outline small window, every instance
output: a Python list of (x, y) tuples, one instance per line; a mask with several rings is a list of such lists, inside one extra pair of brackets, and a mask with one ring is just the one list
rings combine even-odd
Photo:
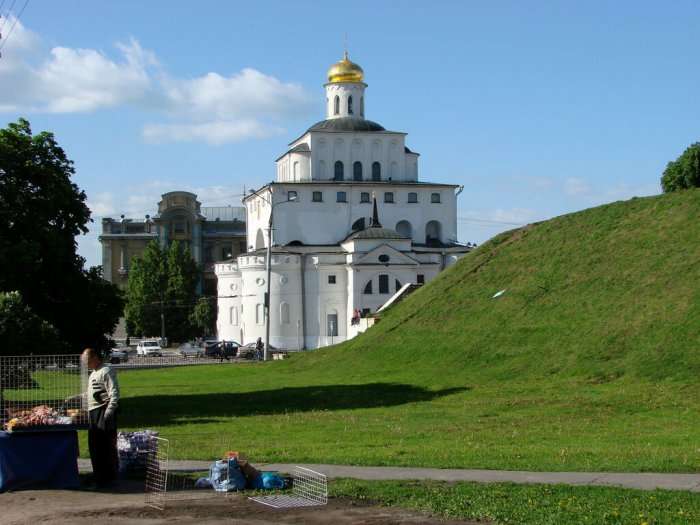
[(337, 202), (345, 203), (347, 200), (346, 192), (342, 191), (341, 192), (337, 192)]
[(431, 203), (440, 203), (440, 193), (432, 193), (431, 196)]
[(352, 96), (349, 96), (348, 99), (348, 114), (352, 115), (353, 113), (353, 100)]
[(395, 280), (395, 291), (397, 292), (401, 289), (402, 285), (399, 280)]
[(363, 179), (363, 174), (362, 163), (358, 161), (356, 161), (353, 165), (353, 180), (356, 181), (362, 181)]
[(360, 202), (363, 203), (369, 203), (370, 201), (370, 193), (368, 192), (361, 192), (360, 197)]
[(334, 114), (337, 115), (339, 114), (340, 104), (340, 100), (339, 96), (335, 96), (334, 103)]
[(424, 274), (417, 274), (417, 284), (423, 284), (425, 283), (425, 279)]
[(381, 179), (381, 166), (379, 162), (373, 162), (372, 167), (372, 180), (375, 181), (380, 181)]
[(344, 179), (344, 167), (342, 161), (336, 161), (334, 165), (334, 180), (339, 181), (345, 180)]
[(227, 246), (226, 246), (222, 248), (222, 260), (227, 260), (232, 258), (233, 256), (231, 247)]
[(183, 221), (176, 221), (173, 225), (173, 230), (175, 234), (182, 234), (186, 233), (186, 223)]
[(380, 254), (378, 258), (379, 262), (380, 262), (384, 264), (388, 264), (390, 260), (390, 256), (386, 254)]
[(362, 95), (360, 102), (360, 114), (363, 118), (364, 116), (364, 98)]
[(320, 191), (314, 191), (312, 197), (312, 201), (315, 202), (322, 202), (322, 192)]
[(373, 293), (372, 284), (372, 280), (368, 281), (364, 289), (363, 293), (369, 295)]
[(408, 195), (408, 203), (417, 203), (418, 201), (417, 193), (413, 192), (409, 192)]
[(389, 276), (385, 274), (380, 274), (379, 277), (378, 281), (379, 287), (379, 294), (388, 294), (389, 292)]
[(387, 203), (394, 203), (394, 196), (393, 192), (385, 192), (384, 195), (384, 202)]
[(328, 275), (328, 284), (336, 284), (336, 275)]
[(293, 201), (297, 199), (298, 198), (297, 193), (296, 191), (288, 191), (288, 195), (287, 196), (289, 201)]

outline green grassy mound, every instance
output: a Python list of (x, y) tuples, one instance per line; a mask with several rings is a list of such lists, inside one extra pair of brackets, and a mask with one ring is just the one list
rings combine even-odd
[[(247, 452), (256, 460), (546, 470), (700, 471), (700, 462), (700, 254), (700, 190), (616, 203), (557, 218), (497, 236), (387, 313), (378, 325), (348, 343), (268, 364), (122, 372), (124, 395), (122, 423), (131, 428), (155, 427), (172, 439), (174, 456), (207, 459), (222, 446)], [(506, 292), (496, 300), (491, 296), (504, 288)]]

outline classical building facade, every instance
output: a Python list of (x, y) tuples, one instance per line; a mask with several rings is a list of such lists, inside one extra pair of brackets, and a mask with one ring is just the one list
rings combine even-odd
[(229, 260), (246, 251), (245, 208), (229, 206), (203, 207), (192, 192), (174, 191), (162, 195), (161, 201), (157, 205), (157, 211), (153, 216), (147, 215), (142, 219), (122, 217), (118, 219), (102, 218), (102, 231), (99, 237), (102, 247), (102, 262), (105, 279), (122, 287), (126, 287), (131, 259), (140, 255), (150, 241), (157, 240), (163, 248), (174, 239), (187, 244), (196, 262), (203, 266), (202, 292), (207, 295), (215, 295), (217, 290), (214, 264), (219, 261)]
[[(346, 340), (358, 334), (357, 315), (374, 312), (405, 284), (427, 282), (470, 249), (457, 242), (456, 204), (461, 188), (455, 185), (418, 181), (418, 155), (405, 145), (406, 133), (391, 131), (365, 117), (365, 85), (363, 70), (346, 57), (330, 68), (326, 85), (326, 119), (311, 126), (276, 161), (276, 180), (244, 197), (248, 253), (215, 265), (218, 282), (218, 337), (246, 344), (265, 336), (264, 294), (266, 290), (265, 248), (271, 241), (270, 345), (290, 349), (315, 348)], [(268, 235), (268, 226), (273, 208), (273, 231)]]

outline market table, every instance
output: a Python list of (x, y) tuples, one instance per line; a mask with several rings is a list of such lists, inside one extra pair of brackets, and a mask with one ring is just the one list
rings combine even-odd
[(77, 433), (74, 429), (68, 431), (4, 432), (0, 432), (0, 492), (28, 488), (73, 489), (80, 487), (77, 458), (79, 450)]

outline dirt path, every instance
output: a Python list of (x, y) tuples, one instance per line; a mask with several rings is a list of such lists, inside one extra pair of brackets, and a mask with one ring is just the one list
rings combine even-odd
[(254, 502), (242, 495), (223, 496), (219, 495), (190, 501), (168, 501), (163, 511), (146, 506), (143, 493), (135, 487), (129, 493), (129, 487), (124, 487), (121, 492), (115, 494), (80, 491), (28, 491), (0, 494), (1, 520), (3, 525), (17, 525), (47, 523), (54, 525), (91, 525), (97, 523), (101, 525), (220, 525), (223, 521), (241, 525), (292, 524), (325, 525), (331, 523), (335, 525), (468, 525), (476, 522), (442, 520), (418, 513), (398, 509), (360, 505), (348, 500), (330, 500), (328, 506), (296, 509), (274, 509)]

